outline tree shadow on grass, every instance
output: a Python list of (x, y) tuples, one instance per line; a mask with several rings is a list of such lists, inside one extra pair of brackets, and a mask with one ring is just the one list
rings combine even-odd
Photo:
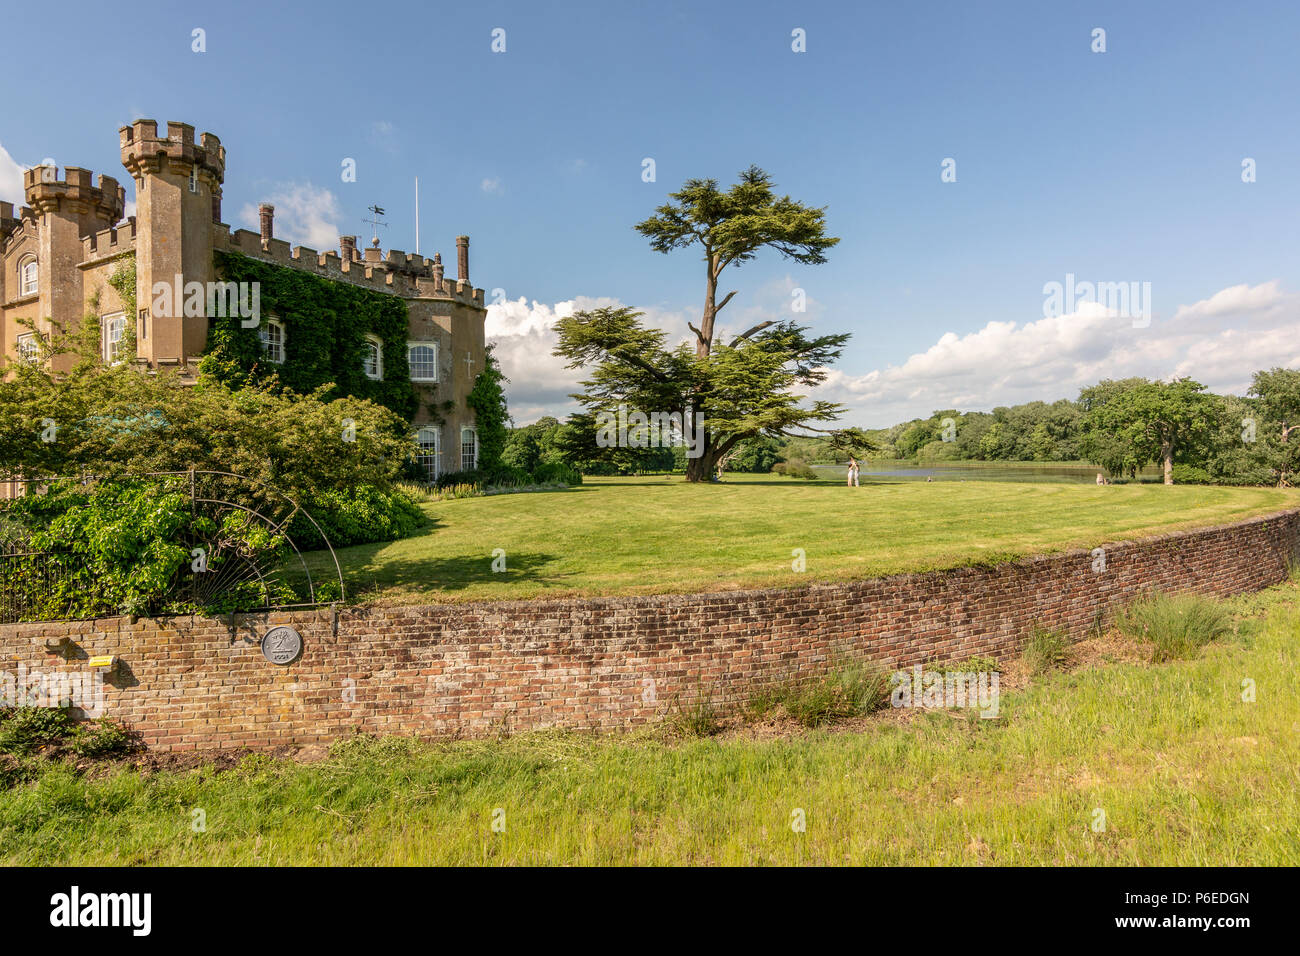
[(488, 553), (405, 559), (385, 559), (371, 564), (353, 563), (343, 564), (344, 578), (349, 600), (360, 600), (381, 595), (388, 590), (427, 593), (431, 599), (478, 585), (491, 583), (504, 586), (508, 592), (491, 599), (508, 600), (516, 596), (508, 593), (511, 585), (527, 584), (551, 586), (562, 585), (572, 574), (545, 573), (545, 569), (559, 559), (556, 555), (542, 552), (507, 551), (504, 557), (505, 570), (493, 570), (494, 563), (501, 564)]

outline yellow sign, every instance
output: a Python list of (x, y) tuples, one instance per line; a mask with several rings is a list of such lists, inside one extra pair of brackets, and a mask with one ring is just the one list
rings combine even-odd
[(89, 658), (89, 666), (94, 667), (112, 667), (116, 659), (114, 655), (102, 655)]

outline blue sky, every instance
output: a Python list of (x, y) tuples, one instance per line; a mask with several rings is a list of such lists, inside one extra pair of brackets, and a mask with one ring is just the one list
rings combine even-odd
[[(339, 4), (317, 3), (133, 4), (114, 13), (92, 4), (61, 3), (49, 29), (30, 23), (10, 36), (0, 94), (8, 105), (0, 132), (0, 199), (16, 200), (13, 169), (49, 158), (122, 177), (115, 129), (136, 116), (183, 121), (218, 134), (229, 149), (224, 218), (243, 227), (259, 199), (277, 202), (277, 234), (322, 249), (339, 233), (359, 233), (371, 202), (389, 210), (384, 247), (414, 249), (413, 177), (421, 177), (421, 251), (454, 263), (454, 235), (469, 233), (474, 284), (502, 292), (488, 329), (499, 341), (517, 421), (565, 410), (573, 376), (547, 355), (547, 323), (569, 309), (604, 299), (634, 305), (678, 333), (703, 299), (702, 266), (691, 252), (657, 255), (632, 228), (689, 176), (729, 181), (750, 162), (769, 170), (784, 193), (828, 209), (829, 231), (842, 238), (825, 266), (799, 267), (770, 254), (728, 275), (738, 293), (724, 320), (789, 316), (791, 288), (806, 290), (813, 329), (855, 333), (824, 394), (849, 405), (848, 422), (879, 426), (956, 403), (965, 408), (1070, 396), (1101, 376), (1189, 374), (1221, 390), (1242, 390), (1256, 366), (1300, 363), (1300, 82), (1300, 7), (1294, 4), (1036, 3), (781, 4), (773, 3)], [(1044, 285), (1072, 274), (1090, 281), (1150, 283), (1153, 320), (1145, 327), (1086, 303), (1061, 318), (1043, 316)], [(341, 182), (341, 161), (357, 160), (357, 183)], [(1255, 159), (1258, 181), (1242, 183), (1242, 159)], [(956, 182), (940, 182), (943, 159), (956, 160)], [(206, 30), (206, 53), (192, 52), (192, 29)], [(806, 30), (806, 53), (791, 51), (793, 29)], [(492, 52), (492, 29), (505, 29), (506, 52)], [(656, 182), (641, 181), (645, 157), (656, 160)], [(1096, 27), (1106, 30), (1106, 53), (1091, 51)], [(41, 37), (58, 35), (59, 63)]]

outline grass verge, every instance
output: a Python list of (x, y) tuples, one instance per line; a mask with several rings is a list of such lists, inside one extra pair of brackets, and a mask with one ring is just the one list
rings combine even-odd
[[(426, 744), (405, 738), (345, 739), (314, 763), (260, 756), (176, 772), (107, 765), (94, 772), (51, 761), (30, 778), (0, 785), (0, 861), (10, 864), (836, 864), (1183, 865), (1300, 864), (1300, 584), (1293, 582), (1224, 604), (1234, 629), (1189, 658), (1159, 664), (1100, 654), (1098, 666), (1055, 672), (1003, 694), (997, 720), (944, 711), (850, 722), (851, 732), (833, 724), (762, 740), (743, 736), (678, 737), (669, 726), (611, 738), (572, 733), (530, 733), (497, 740)], [(794, 832), (789, 824), (797, 809), (807, 821), (806, 832)], [(1105, 810), (1105, 830), (1093, 830), (1097, 809)]]

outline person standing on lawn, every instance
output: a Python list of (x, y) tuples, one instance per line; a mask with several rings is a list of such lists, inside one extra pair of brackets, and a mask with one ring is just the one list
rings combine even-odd
[(859, 487), (859, 465), (856, 459), (851, 456), (850, 459), (847, 478), (847, 486), (852, 487)]

